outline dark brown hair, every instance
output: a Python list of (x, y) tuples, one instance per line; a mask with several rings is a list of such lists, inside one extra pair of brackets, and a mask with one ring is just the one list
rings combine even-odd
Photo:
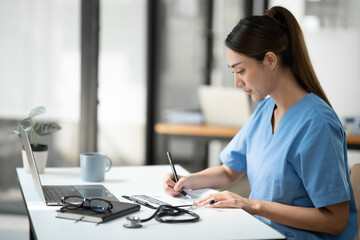
[(242, 19), (238, 23), (227, 37), (225, 41), (226, 46), (234, 51), (254, 58), (259, 61), (263, 61), (264, 57), (267, 52), (272, 52), (281, 58), (281, 64), (290, 68), (296, 79), (302, 88), (308, 92), (312, 92), (323, 99), (330, 107), (332, 107), (328, 99), (319, 82), (312, 65), (310, 59), (301, 29), (297, 21), (290, 11), (282, 7), (277, 6), (272, 8), (266, 12), (264, 16), (253, 16)]

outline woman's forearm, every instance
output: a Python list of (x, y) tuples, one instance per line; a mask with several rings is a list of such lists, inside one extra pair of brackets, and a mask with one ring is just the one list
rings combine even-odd
[(224, 165), (220, 166), (219, 166), (208, 168), (202, 171), (192, 174), (191, 173), (191, 177), (196, 178), (193, 188), (195, 189), (207, 187), (217, 189), (223, 188), (228, 186), (236, 181), (244, 175), (246, 173), (242, 173), (231, 170), (231, 169)]

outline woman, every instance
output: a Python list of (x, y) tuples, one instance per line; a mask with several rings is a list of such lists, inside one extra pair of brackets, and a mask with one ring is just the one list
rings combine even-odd
[(253, 16), (241, 20), (228, 36), (226, 40), (228, 65), (234, 72), (234, 84), (250, 95), (254, 101), (259, 102), (257, 109), (238, 133), (219, 155), (223, 165), (206, 169), (200, 172), (181, 177), (177, 184), (169, 173), (164, 180), (164, 189), (167, 194), (177, 196), (179, 190), (197, 189), (207, 187), (220, 189), (230, 185), (247, 173), (251, 187), (251, 193), (248, 199), (228, 191), (212, 194), (196, 203), (199, 206), (208, 205), (212, 199), (215, 203), (210, 208), (241, 208), (273, 227), (291, 239), (354, 239), (357, 232), (356, 210), (350, 180), (347, 160), (346, 137), (340, 121), (330, 104), (313, 70), (301, 30), (295, 18), (287, 9), (280, 7), (273, 7), (263, 16)]

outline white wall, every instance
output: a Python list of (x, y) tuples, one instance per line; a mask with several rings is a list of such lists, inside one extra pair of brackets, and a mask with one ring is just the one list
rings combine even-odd
[(305, 34), (307, 45), (312, 62), (319, 79), (334, 109), (340, 117), (347, 116), (360, 115), (360, 31), (357, 29), (352, 29), (327, 29), (317, 32)]

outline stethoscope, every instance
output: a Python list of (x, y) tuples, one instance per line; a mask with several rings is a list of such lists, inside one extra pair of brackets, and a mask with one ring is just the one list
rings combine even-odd
[[(148, 218), (144, 219), (140, 219), (140, 218), (136, 216), (132, 216), (125, 218), (129, 221), (128, 223), (123, 225), (124, 227), (129, 228), (141, 228), (142, 226), (140, 223), (149, 221), (150, 220), (154, 218), (158, 221), (162, 223), (175, 223), (196, 222), (200, 219), (199, 215), (189, 210), (180, 208), (182, 206), (160, 205), (154, 213), (153, 215), (152, 215)], [(191, 216), (188, 218), (182, 219), (184, 218), (178, 219), (167, 219), (164, 217), (171, 217), (180, 216), (183, 215), (187, 215)]]

